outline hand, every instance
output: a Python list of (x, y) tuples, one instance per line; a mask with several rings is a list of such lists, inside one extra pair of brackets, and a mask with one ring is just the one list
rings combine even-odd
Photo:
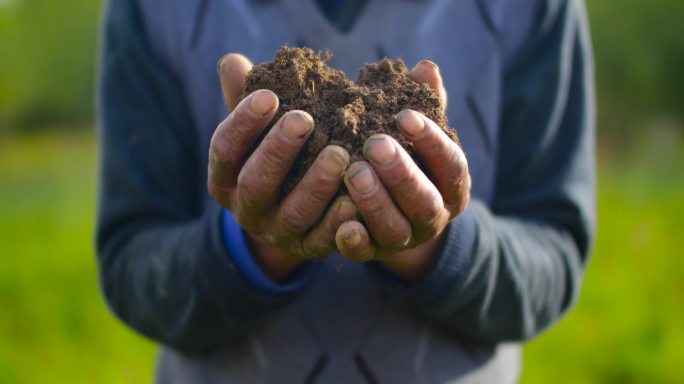
[(356, 217), (356, 209), (349, 196), (340, 196), (331, 204), (341, 185), (344, 173), (349, 164), (349, 154), (340, 146), (329, 146), (323, 149), (301, 181), (282, 201), (276, 202), (280, 187), (298, 153), (314, 128), (313, 118), (304, 111), (289, 111), (271, 129), (253, 152), (249, 152), (260, 133), (273, 118), (278, 108), (278, 98), (272, 91), (258, 90), (239, 101), (246, 75), (252, 64), (241, 55), (230, 54), (223, 57), (218, 66), (224, 96), (227, 106), (232, 112), (216, 129), (210, 143), (208, 173), (208, 190), (213, 199), (221, 206), (231, 211), (235, 219), (248, 235), (250, 246), (256, 259), (270, 276), (276, 280), (284, 278), (300, 261), (322, 256), (335, 250), (335, 232), (341, 223)]
[[(369, 138), (364, 145), (364, 155), (369, 161), (355, 162), (346, 171), (345, 182), (352, 198), (365, 222), (365, 226), (357, 220), (351, 220), (342, 224), (335, 235), (338, 248), (343, 255), (357, 261), (378, 260), (399, 276), (412, 281), (423, 275), (434, 259), (441, 243), (441, 236), (448, 223), (464, 210), (469, 201), (471, 182), (466, 158), (460, 147), (446, 136), (435, 123), (420, 113), (406, 109), (397, 115), (397, 126), (413, 144), (416, 153), (428, 170), (429, 178), (417, 165), (404, 149), (390, 136), (382, 134)], [(445, 106), (446, 96), (439, 73), (435, 65), (429, 62), (421, 62), (410, 73), (416, 81), (426, 83), (439, 92)]]

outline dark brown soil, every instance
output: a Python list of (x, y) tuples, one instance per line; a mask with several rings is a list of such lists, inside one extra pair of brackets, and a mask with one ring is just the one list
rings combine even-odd
[(324, 56), (309, 49), (283, 47), (276, 54), (274, 61), (256, 65), (247, 75), (244, 96), (260, 89), (269, 89), (279, 97), (280, 107), (268, 130), (285, 112), (298, 109), (308, 112), (314, 119), (315, 129), (299, 155), (290, 173), (283, 184), (282, 197), (290, 192), (303, 176), (318, 154), (325, 146), (333, 144), (344, 147), (351, 155), (352, 162), (363, 159), (363, 144), (367, 138), (377, 133), (385, 133), (392, 136), (415, 158), (413, 148), (396, 127), (394, 115), (406, 108), (420, 111), (435, 122), (458, 144), (457, 134), (447, 126), (447, 120), (442, 111), (438, 95), (425, 84), (418, 84), (409, 78), (407, 67), (401, 59), (394, 60), (384, 59), (377, 63), (365, 65), (358, 73), (358, 82), (350, 81), (343, 72), (328, 67), (325, 63), (330, 56), (327, 52)]

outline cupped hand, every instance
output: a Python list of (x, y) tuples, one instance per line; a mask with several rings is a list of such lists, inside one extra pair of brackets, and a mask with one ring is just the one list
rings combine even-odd
[[(396, 116), (397, 127), (413, 145), (416, 153), (427, 170), (427, 174), (422, 170), (397, 141), (390, 136), (382, 134), (369, 137), (364, 146), (364, 154), (367, 160), (354, 163), (347, 170), (344, 181), (363, 220), (351, 220), (343, 223), (336, 232), (337, 247), (342, 254), (355, 261), (378, 260), (395, 273), (408, 280), (415, 280), (425, 272), (436, 255), (442, 235), (448, 223), (463, 211), (469, 202), (471, 182), (466, 158), (461, 148), (448, 137), (433, 121), (416, 111), (404, 110)], [(446, 96), (437, 67), (429, 62), (420, 62), (410, 73), (416, 81), (427, 83), (440, 94), (440, 98), (446, 105)]]
[(281, 200), (277, 199), (280, 188), (297, 155), (314, 128), (313, 118), (305, 111), (290, 111), (279, 119), (254, 150), (250, 151), (262, 131), (273, 118), (278, 108), (278, 98), (272, 91), (258, 90), (240, 100), (246, 74), (252, 65), (243, 55), (229, 54), (220, 59), (218, 67), (226, 106), (233, 112), (215, 129), (210, 145), (208, 171), (208, 192), (217, 203), (230, 211), (237, 222), (248, 235), (250, 246), (256, 259), (271, 277), (277, 280), (283, 278), (302, 260), (320, 257), (335, 250), (335, 233), (341, 223), (356, 218), (357, 211), (349, 196), (336, 197), (349, 163), (349, 154), (340, 146), (325, 147), (303, 178), (291, 192)]

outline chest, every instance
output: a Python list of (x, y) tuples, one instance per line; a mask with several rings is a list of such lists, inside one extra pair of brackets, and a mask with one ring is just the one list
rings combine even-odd
[[(472, 195), (486, 202), (490, 200), (494, 182), (500, 109), (501, 61), (495, 40), (476, 0), (449, 1), (443, 0), (410, 1), (406, 0), (368, 0), (348, 33), (342, 34), (325, 18), (313, 0), (253, 1), (225, 0), (207, 0), (192, 8), (192, 12), (182, 16), (187, 23), (185, 43), (177, 59), (200, 137), (198, 153), (205, 154), (212, 133), (217, 123), (226, 116), (215, 69), (216, 61), (226, 52), (240, 52), (256, 63), (271, 59), (276, 50), (284, 44), (292, 46), (307, 46), (316, 50), (330, 50), (333, 54), (330, 65), (346, 72), (350, 78), (355, 78), (357, 69), (367, 62), (375, 61), (386, 56), (392, 58), (400, 57), (410, 66), (425, 58), (438, 64), (448, 93), (447, 115), (451, 126), (457, 130), (468, 159), (473, 185)], [(211, 95), (201, 101), (195, 97), (198, 93)]]

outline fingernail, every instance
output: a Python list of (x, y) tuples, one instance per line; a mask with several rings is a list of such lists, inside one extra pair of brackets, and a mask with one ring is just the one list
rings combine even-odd
[(418, 63), (420, 65), (428, 65), (435, 69), (438, 73), (439, 72), (439, 68), (436, 63), (433, 62), (429, 60), (423, 60)]
[(226, 55), (221, 56), (217, 62), (216, 67), (217, 73), (221, 74), (221, 67), (224, 60), (229, 54), (224, 54)]
[(282, 131), (288, 139), (293, 140), (298, 140), (303, 138), (312, 130), (313, 126), (313, 122), (302, 113), (293, 111), (288, 113), (285, 118), (281, 124)]
[(329, 150), (323, 155), (320, 167), (322, 173), (325, 176), (332, 179), (337, 179), (341, 177), (344, 173), (349, 164), (349, 159), (348, 154), (345, 158), (346, 153), (339, 153), (334, 150)]
[(344, 200), (339, 203), (338, 210), (338, 216), (342, 218), (352, 218), (356, 216), (358, 212), (356, 206), (353, 202), (346, 200)]
[(371, 192), (375, 186), (375, 180), (367, 164), (362, 164), (355, 169), (351, 174), (349, 178), (352, 185), (359, 193), (364, 194)]
[(407, 135), (414, 138), (420, 136), (423, 132), (425, 128), (425, 121), (419, 114), (414, 111), (406, 109), (398, 113), (396, 117), (397, 124), (401, 131)]
[(346, 246), (350, 248), (354, 248), (361, 244), (361, 236), (358, 230), (354, 228), (354, 229), (351, 230), (347, 232), (342, 235), (342, 239)]
[(277, 105), (277, 98), (275, 94), (271, 91), (267, 90), (260, 90), (254, 93), (250, 102), (250, 108), (253, 113), (261, 117), (268, 115)]
[(364, 155), (372, 161), (380, 165), (388, 165), (393, 162), (396, 157), (396, 149), (392, 142), (384, 135), (371, 137), (369, 140), (367, 140), (364, 146)]

